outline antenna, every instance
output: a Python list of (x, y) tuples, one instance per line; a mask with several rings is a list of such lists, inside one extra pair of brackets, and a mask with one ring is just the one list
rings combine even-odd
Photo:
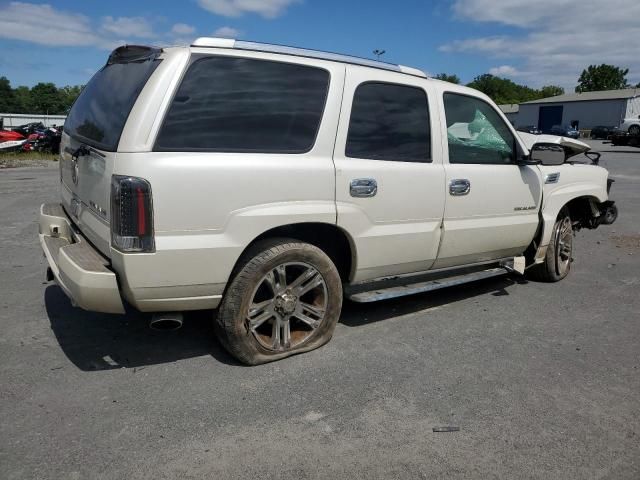
[(381, 56), (387, 52), (385, 50), (375, 49), (373, 50), (374, 56), (375, 54), (378, 61), (379, 61)]

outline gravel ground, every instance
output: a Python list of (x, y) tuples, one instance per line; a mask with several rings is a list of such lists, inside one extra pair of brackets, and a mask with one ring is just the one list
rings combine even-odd
[(50, 167), (55, 164), (57, 160), (54, 161), (55, 154), (46, 154), (42, 157), (40, 157), (41, 154), (34, 152), (29, 152), (27, 153), (0, 153), (0, 169), (28, 167)]
[[(210, 313), (190, 314), (178, 332), (153, 332), (141, 314), (118, 316), (89, 313), (73, 308), (57, 286), (44, 282), (45, 263), (37, 241), (36, 211), (41, 202), (56, 200), (57, 165), (0, 171), (0, 292), (0, 479), (279, 478), (487, 478), (640, 479), (640, 151), (593, 143), (605, 151), (603, 161), (616, 180), (611, 197), (619, 203), (620, 217), (615, 225), (576, 234), (576, 260), (569, 278), (555, 285), (500, 278), (403, 299), (368, 305), (347, 304), (332, 342), (317, 351), (252, 369), (238, 365), (221, 350), (210, 330)], [(433, 426), (460, 426), (458, 433), (432, 433)]]

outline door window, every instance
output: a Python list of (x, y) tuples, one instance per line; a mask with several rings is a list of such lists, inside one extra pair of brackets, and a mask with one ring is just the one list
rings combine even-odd
[(516, 145), (515, 138), (510, 130), (494, 108), (480, 99), (464, 95), (451, 93), (444, 93), (444, 100), (450, 163), (477, 164), (505, 164), (514, 163), (516, 156)]
[(375, 82), (366, 82), (357, 87), (354, 95), (345, 153), (347, 157), (410, 162), (430, 162), (430, 129), (428, 103), (425, 91), (420, 88), (401, 85)]

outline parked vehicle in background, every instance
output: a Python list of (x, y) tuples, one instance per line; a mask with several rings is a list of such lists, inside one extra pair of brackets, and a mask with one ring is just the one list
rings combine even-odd
[(26, 139), (26, 136), (18, 132), (6, 130), (0, 130), (0, 142), (13, 141)]
[(495, 103), (480, 91), (430, 78), (413, 68), (323, 52), (216, 38), (200, 38), (189, 47), (158, 48), (135, 46), (118, 47), (81, 93), (66, 120), (60, 156), (60, 201), (40, 206), (39, 238), (49, 265), (48, 279), (55, 279), (74, 304), (91, 311), (124, 313), (126, 303), (143, 312), (156, 312), (164, 318), (188, 310), (218, 308), (212, 319), (220, 343), (242, 363), (259, 364), (317, 348), (330, 340), (342, 309), (343, 296), (357, 302), (377, 301), (514, 272), (550, 282), (562, 280), (571, 270), (573, 231), (614, 222), (616, 207), (609, 199), (608, 171), (596, 165), (565, 162), (567, 158), (591, 149), (586, 143), (563, 137), (517, 133)]
[[(621, 131), (610, 136), (611, 143), (615, 146), (623, 146), (640, 147), (640, 132), (636, 133), (630, 133)], [(636, 131), (632, 129), (632, 131)]]
[(19, 133), (26, 137), (38, 131), (44, 131), (47, 127), (41, 122), (31, 122), (17, 127), (13, 127), (11, 130)]
[(43, 130), (36, 130), (28, 136), (27, 141), (22, 149), (25, 151), (51, 152), (58, 155), (61, 141), (61, 128), (51, 127)]
[(622, 131), (618, 127), (614, 126), (596, 126), (591, 129), (590, 136), (591, 139), (602, 139), (607, 140), (614, 134), (620, 133)]
[(5, 153), (18, 151), (22, 150), (27, 141), (24, 135), (18, 132), (11, 131), (5, 130), (0, 130), (0, 153)]
[(13, 151), (29, 151), (48, 152), (58, 154), (60, 146), (61, 138), (63, 127), (51, 126), (53, 127), (45, 127), (41, 122), (35, 122), (29, 124), (23, 125), (12, 130), (0, 130), (0, 151), (4, 152)]
[(27, 141), (25, 138), (21, 140), (14, 140), (0, 141), (0, 153), (18, 152), (22, 150)]
[(554, 125), (550, 130), (550, 135), (555, 135), (562, 136), (575, 139), (579, 139), (580, 135), (579, 131), (572, 127), (568, 125)]
[(533, 125), (528, 125), (524, 126), (520, 126), (516, 128), (517, 131), (524, 132), (531, 134), (538, 135), (542, 134), (542, 130)]
[(627, 132), (632, 135), (640, 135), (640, 114), (637, 118), (625, 118), (619, 127), (623, 132)]

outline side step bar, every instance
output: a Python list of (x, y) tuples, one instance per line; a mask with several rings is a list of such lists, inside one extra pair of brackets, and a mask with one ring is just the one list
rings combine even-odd
[(346, 297), (355, 302), (362, 303), (366, 303), (396, 298), (435, 290), (447, 287), (454, 286), (494, 277), (511, 273), (522, 273), (513, 268), (513, 261), (509, 262), (502, 262), (496, 267), (455, 275), (453, 271), (450, 276), (429, 280), (420, 281), (415, 283), (390, 286), (386, 288), (378, 288), (367, 291), (362, 291), (362, 285), (358, 291), (346, 292)]

